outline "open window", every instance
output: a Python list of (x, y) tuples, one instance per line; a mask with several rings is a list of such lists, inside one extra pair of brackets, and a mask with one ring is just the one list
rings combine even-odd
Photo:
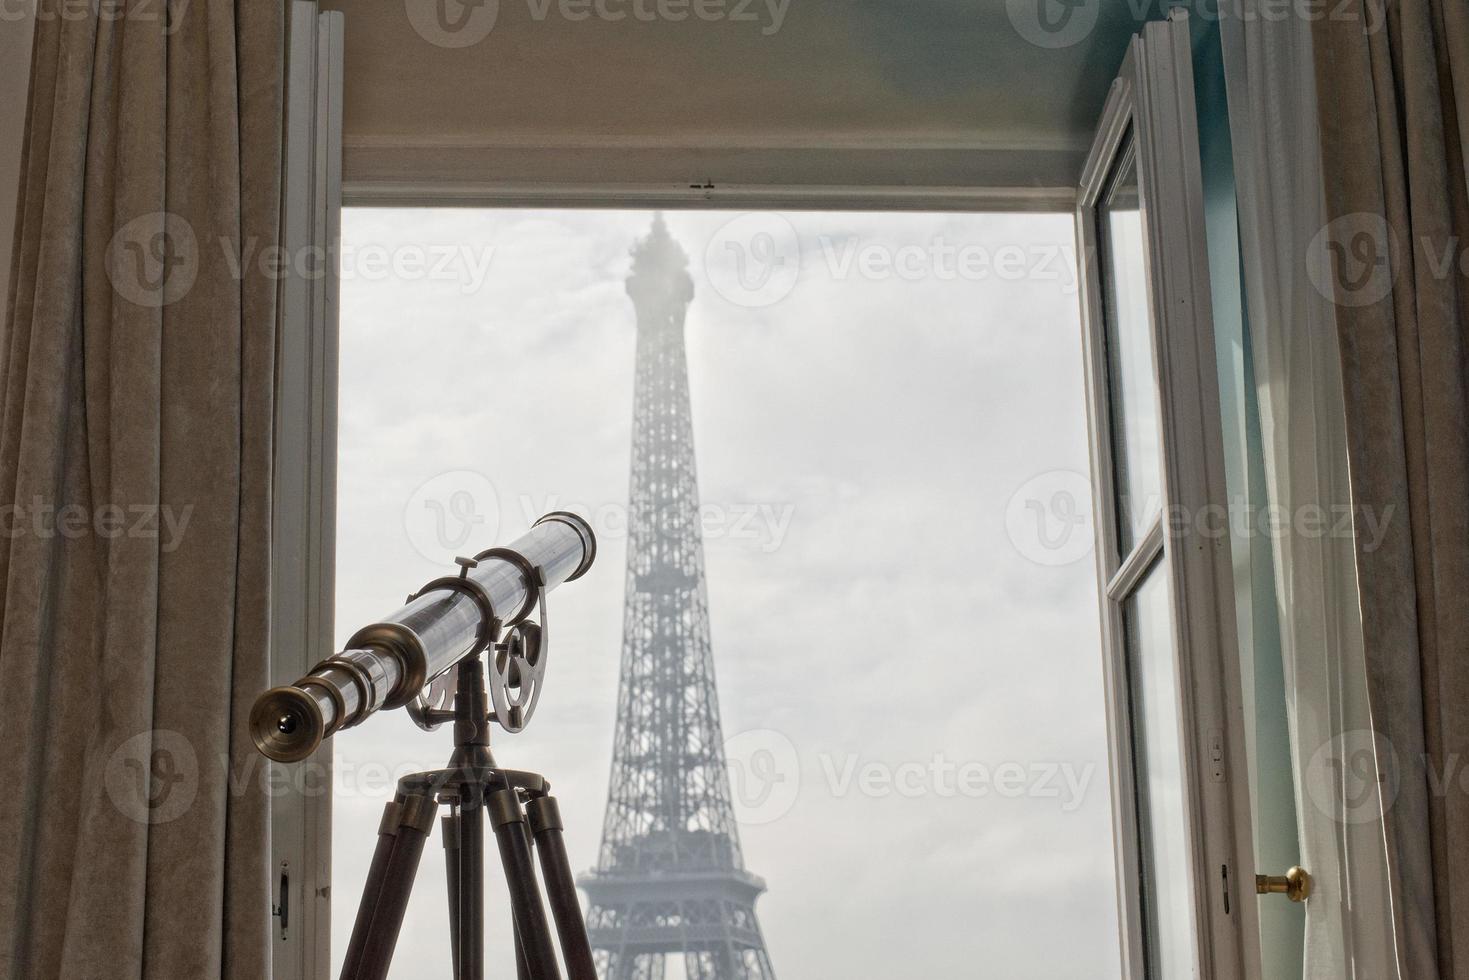
[(1081, 251), (1098, 569), (1101, 582), (1124, 975), (1133, 978), (1233, 977), (1259, 975), (1252, 867), (1223, 451), (1187, 18), (1178, 16), (1148, 26), (1132, 44), (1106, 104), (1079, 189), (1077, 219)]
[[(1259, 976), (1252, 861), (1239, 698), (1222, 442), (1186, 21), (1152, 23), (1132, 42), (1106, 102), (1077, 193), (1076, 245), (1080, 282), (1105, 678), (1123, 974), (1130, 978)], [(332, 574), (335, 493), (336, 327), (335, 261), (287, 290), (278, 430), (276, 624), (277, 680), (299, 677), (333, 641)], [(336, 253), (341, 190), (341, 14), (320, 15), (302, 1), (293, 20), (288, 241)], [(316, 768), (326, 779), (275, 795), (277, 977), (326, 977), (330, 969), (330, 750)], [(707, 200), (723, 205), (711, 187), (657, 188), (639, 197), (622, 184), (596, 188), (577, 198), (560, 179), (513, 194), (498, 186), (410, 187), (400, 167), (347, 188), (360, 204), (689, 204)], [(862, 187), (823, 197), (814, 190), (742, 191), (744, 206), (997, 210), (1052, 207), (1055, 196), (995, 196), (905, 187), (900, 195)], [(377, 160), (366, 143), (358, 165)]]

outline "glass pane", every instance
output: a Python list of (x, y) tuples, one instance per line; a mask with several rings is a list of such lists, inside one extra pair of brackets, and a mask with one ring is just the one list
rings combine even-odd
[(1126, 557), (1162, 504), (1159, 452), (1159, 407), (1154, 377), (1150, 319), (1147, 301), (1147, 280), (1135, 153), (1130, 136), (1119, 158), (1119, 164), (1099, 208), (1098, 231), (1100, 239), (1112, 438), (1113, 442), (1120, 558)]
[(1193, 924), (1186, 836), (1185, 788), (1182, 763), (1181, 724), (1167, 572), (1158, 564), (1124, 605), (1137, 785), (1144, 921), (1149, 976), (1169, 980), (1194, 976)]

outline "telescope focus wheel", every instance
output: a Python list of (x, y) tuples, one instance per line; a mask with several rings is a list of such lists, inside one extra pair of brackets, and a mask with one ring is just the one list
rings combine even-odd
[(497, 723), (508, 733), (521, 732), (529, 721), (538, 700), (546, 666), (544, 631), (541, 625), (534, 622), (520, 622), (510, 629), (504, 641), (496, 645), (488, 666), (488, 685)]
[[(508, 733), (519, 733), (527, 725), (536, 707), (545, 673), (549, 641), (548, 637), (545, 576), (540, 567), (529, 567), (526, 605), (514, 625), (509, 628), (504, 640), (492, 646), (488, 667), (487, 685), (494, 709), (494, 720)], [(531, 608), (538, 607), (539, 623), (524, 618)]]

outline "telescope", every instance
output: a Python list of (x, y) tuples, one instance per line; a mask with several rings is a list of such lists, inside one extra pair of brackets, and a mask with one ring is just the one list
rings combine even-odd
[[(249, 717), (252, 737), (260, 752), (279, 763), (305, 760), (329, 735), (359, 724), (380, 709), (408, 706), (415, 722), (429, 731), (454, 718), (444, 707), (453, 694), (450, 669), (467, 658), (489, 651), (489, 688), (494, 707), (493, 720), (508, 731), (520, 732), (534, 711), (545, 667), (545, 593), (586, 573), (595, 559), (596, 545), (591, 526), (580, 516), (558, 511), (540, 518), (527, 533), (509, 546), (458, 559), (460, 574), (433, 580), (411, 596), (399, 610), (355, 633), (342, 651), (320, 662), (295, 684), (266, 690), (257, 700)], [(540, 605), (540, 623), (527, 619)]]
[(582, 576), (595, 561), (596, 543), (589, 524), (574, 514), (556, 511), (541, 518), (514, 544), (457, 560), (460, 574), (431, 580), (391, 615), (356, 632), (343, 651), (321, 662), (295, 684), (266, 691), (251, 709), (250, 726), (257, 749), (278, 762), (300, 762), (333, 733), (360, 723), (379, 709), (407, 706), (414, 721), (427, 731), (452, 721), (454, 749), (448, 768), (403, 776), (383, 812), (374, 853), (342, 967), (341, 980), (386, 980), (428, 834), (440, 822), (445, 846), (453, 975), (460, 980), (484, 980), (484, 867), (485, 823), (495, 835), (513, 914), (516, 973), (522, 980), (562, 980), (532, 852), (536, 853), (568, 980), (598, 980), (566, 847), (559, 806), (543, 776), (498, 767), (489, 748), (489, 723), (511, 732), (522, 731), (536, 706), (547, 661), (546, 593)]

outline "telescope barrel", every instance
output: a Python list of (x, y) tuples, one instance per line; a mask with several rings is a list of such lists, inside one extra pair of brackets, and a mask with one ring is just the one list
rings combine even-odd
[(539, 593), (538, 571), (548, 591), (587, 572), (596, 556), (595, 536), (586, 521), (575, 515), (558, 511), (543, 517), (524, 535), (507, 548), (484, 551), (462, 578), (467, 580), (437, 579), (395, 612), (355, 633), (343, 651), (323, 661), (293, 685), (271, 689), (258, 698), (249, 719), (256, 748), (275, 761), (292, 762), (306, 758), (331, 734), (359, 723), (379, 709), (406, 705), (432, 680), (476, 648), (488, 627), (487, 616), (504, 628), (520, 622), (533, 610)]

